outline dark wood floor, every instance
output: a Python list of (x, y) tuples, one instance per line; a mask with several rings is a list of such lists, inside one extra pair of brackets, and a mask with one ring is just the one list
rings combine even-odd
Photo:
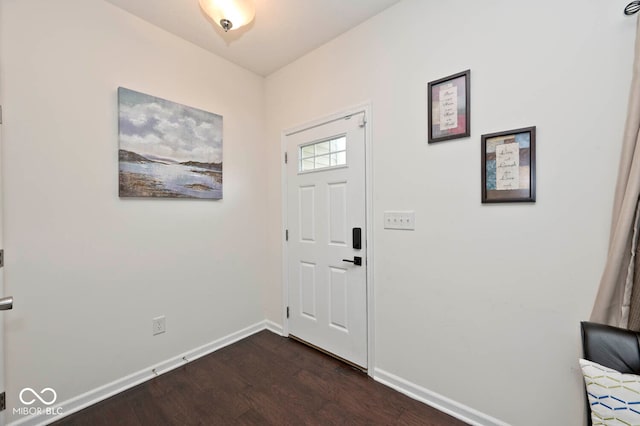
[(464, 423), (376, 382), (363, 373), (328, 356), (295, 341), (264, 331), (138, 386), (61, 420), (55, 425), (154, 425), (341, 425), (378, 424), (385, 425), (464, 425)]

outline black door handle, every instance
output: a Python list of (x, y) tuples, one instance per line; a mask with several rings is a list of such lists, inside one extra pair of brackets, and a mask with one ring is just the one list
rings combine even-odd
[(355, 255), (353, 260), (345, 259), (341, 259), (345, 262), (353, 263), (358, 266), (361, 266), (362, 264), (362, 257), (356, 256)]

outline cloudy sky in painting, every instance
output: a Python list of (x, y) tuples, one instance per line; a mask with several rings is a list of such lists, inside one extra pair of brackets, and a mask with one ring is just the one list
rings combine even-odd
[(186, 106), (123, 88), (119, 88), (118, 92), (119, 104), (119, 133), (120, 149), (134, 152), (141, 155), (174, 160), (179, 162), (194, 161), (209, 163), (216, 162), (222, 162), (222, 116)]

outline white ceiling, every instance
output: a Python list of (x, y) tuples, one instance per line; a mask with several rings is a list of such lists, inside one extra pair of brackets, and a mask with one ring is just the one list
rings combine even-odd
[(256, 16), (254, 21), (247, 26), (227, 33), (211, 22), (201, 10), (197, 0), (105, 0), (149, 22), (258, 74), (266, 76), (382, 11), (401, 0), (256, 0)]

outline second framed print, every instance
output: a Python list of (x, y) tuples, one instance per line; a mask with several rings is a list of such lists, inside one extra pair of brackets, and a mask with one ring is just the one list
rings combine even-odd
[(427, 91), (428, 103), (428, 143), (438, 142), (470, 136), (470, 69), (462, 72), (428, 83)]
[(483, 135), (481, 139), (482, 198), (482, 203), (527, 202), (535, 202), (536, 196), (536, 126)]

